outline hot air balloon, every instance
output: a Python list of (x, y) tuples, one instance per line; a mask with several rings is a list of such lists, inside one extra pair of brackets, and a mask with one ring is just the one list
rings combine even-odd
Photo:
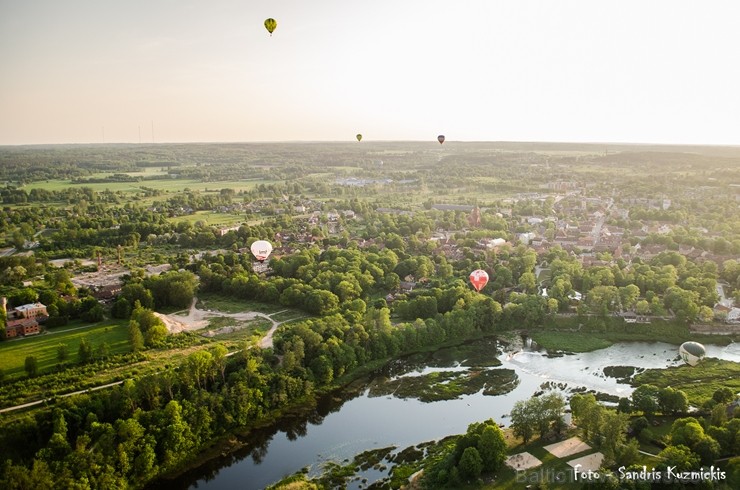
[(439, 135), (437, 138), (440, 144), (444, 143), (445, 139), (445, 136), (443, 135)]
[(251, 246), (251, 251), (255, 257), (259, 262), (264, 262), (269, 256), (272, 250), (272, 245), (268, 241), (262, 240), (256, 240)]
[(359, 134), (359, 132), (356, 136), (356, 137), (358, 141), (358, 142), (362, 140), (362, 134)]
[(473, 271), (470, 275), (470, 280), (474, 288), (479, 292), (489, 281), (489, 277), (486, 271), (480, 269)]
[(704, 346), (697, 342), (690, 341), (688, 342), (684, 342), (679, 348), (679, 354), (683, 361), (692, 366), (696, 366), (706, 355), (706, 350)]
[(264, 25), (270, 34), (271, 36), (277, 25), (277, 24), (276, 20), (272, 18), (269, 18), (264, 21)]

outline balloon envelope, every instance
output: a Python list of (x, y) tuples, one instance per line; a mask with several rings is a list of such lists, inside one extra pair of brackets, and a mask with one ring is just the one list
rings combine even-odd
[(359, 132), (356, 136), (357, 140), (360, 141), (362, 140), (362, 134), (359, 134)]
[(704, 346), (697, 342), (689, 341), (691, 342), (684, 342), (679, 348), (679, 354), (683, 361), (692, 366), (696, 366), (706, 355), (706, 350)]
[(263, 262), (270, 254), (272, 250), (272, 245), (267, 241), (263, 240), (259, 240), (254, 242), (251, 246), (251, 251), (257, 260)]
[(444, 143), (445, 140), (445, 136), (443, 135), (439, 135), (437, 138), (440, 144)]
[(479, 269), (474, 271), (470, 275), (470, 280), (474, 288), (479, 291), (486, 285), (489, 280), (489, 275), (483, 270)]
[(270, 34), (271, 35), (275, 29), (277, 25), (277, 23), (274, 18), (269, 18), (264, 21), (264, 25)]

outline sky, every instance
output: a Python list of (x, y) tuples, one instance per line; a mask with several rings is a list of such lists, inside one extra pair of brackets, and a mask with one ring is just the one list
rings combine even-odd
[[(0, 144), (304, 141), (351, 141), (360, 132), (364, 140), (434, 140), (443, 133), (449, 141), (549, 141), (740, 145), (740, 2), (679, 0), (215, 0), (0, 0)], [(279, 24), (271, 37), (262, 24), (270, 16)]]

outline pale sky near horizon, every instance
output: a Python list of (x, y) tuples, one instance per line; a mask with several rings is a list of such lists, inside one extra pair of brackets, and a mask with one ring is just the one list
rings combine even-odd
[[(549, 141), (699, 144), (740, 144), (740, 2), (734, 0), (698, 2), (693, 0), (373, 0), (126, 0), (0, 0), (0, 145), (67, 143), (157, 142), (352, 141), (358, 131), (367, 140), (433, 140), (442, 133), (451, 141)], [(268, 16), (279, 24), (271, 37), (262, 24)]]

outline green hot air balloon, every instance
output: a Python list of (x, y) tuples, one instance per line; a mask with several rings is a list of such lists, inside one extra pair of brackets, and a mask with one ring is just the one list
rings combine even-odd
[(271, 35), (277, 26), (277, 22), (273, 18), (269, 18), (264, 21), (264, 25), (270, 34)]
[(362, 140), (362, 134), (359, 134), (359, 132), (356, 136), (356, 137), (358, 141), (358, 142)]

